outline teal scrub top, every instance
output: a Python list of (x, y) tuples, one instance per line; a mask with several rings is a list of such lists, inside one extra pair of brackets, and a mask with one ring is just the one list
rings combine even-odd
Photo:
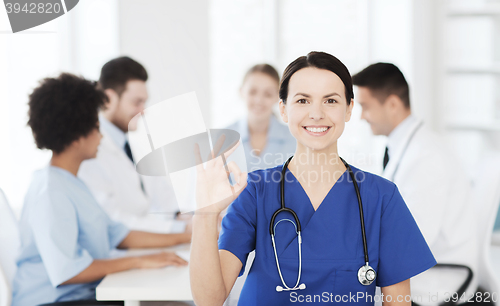
[(118, 246), (121, 241), (128, 235), (129, 231), (123, 224), (111, 220), (98, 204), (84, 183), (68, 171), (54, 166), (49, 166), (36, 172), (26, 195), (20, 223), (21, 249), (20, 255), (17, 261), (17, 270), (13, 284), (13, 299), (12, 306), (31, 306), (58, 301), (85, 300), (95, 299), (95, 288), (99, 282), (65, 285), (61, 284), (77, 275), (89, 266), (94, 259), (105, 259), (110, 257), (110, 251)]
[[(313, 305), (340, 301), (360, 305), (374, 305), (375, 286), (384, 287), (399, 283), (432, 267), (436, 262), (418, 227), (395, 185), (390, 181), (351, 166), (356, 176), (362, 199), (370, 265), (377, 271), (377, 281), (368, 286), (361, 285), (358, 280), (358, 269), (365, 264), (357, 197), (350, 175), (346, 170), (331, 189), (316, 211), (299, 182), (288, 169), (285, 175), (285, 206), (295, 211), (302, 225), (302, 274), (300, 282), (306, 284), (306, 289), (301, 290), (276, 292), (276, 286), (283, 286), (277, 268), (269, 230), (271, 216), (280, 207), (279, 184), (282, 165), (273, 168), (249, 173), (247, 187), (230, 206), (222, 222), (222, 230), (218, 241), (219, 249), (226, 250), (238, 257), (242, 263), (241, 276), (244, 270), (248, 253), (255, 250), (255, 259), (242, 290), (238, 305), (281, 305), (302, 302)], [(281, 222), (276, 228), (275, 237), (280, 268), (287, 286), (293, 287), (297, 280), (299, 263), (297, 236), (293, 223)], [(284, 219), (294, 220), (291, 214), (287, 212), (278, 215), (275, 222)]]

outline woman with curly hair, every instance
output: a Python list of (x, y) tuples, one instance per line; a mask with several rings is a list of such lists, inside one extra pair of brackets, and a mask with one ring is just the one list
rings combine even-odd
[(172, 265), (187, 265), (185, 261), (173, 253), (164, 252), (147, 256), (110, 259), (110, 251), (115, 248), (130, 248), (166, 247), (190, 241), (190, 234), (155, 234), (129, 230), (122, 224), (111, 220), (98, 204), (84, 183), (76, 176), (82, 161), (95, 157), (102, 136), (99, 131), (98, 110), (103, 104), (106, 98), (102, 91), (96, 90), (95, 83), (64, 72), (58, 78), (45, 78), (29, 97), (29, 123), (38, 149), (50, 149), (53, 154), (48, 166), (36, 172), (27, 193), (20, 222), (21, 250), (17, 263), (18, 268), (13, 285), (13, 306), (25, 305), (29, 306), (62, 301), (91, 300), (88, 304), (95, 303), (95, 288), (100, 280), (107, 274), (135, 268), (151, 268)]

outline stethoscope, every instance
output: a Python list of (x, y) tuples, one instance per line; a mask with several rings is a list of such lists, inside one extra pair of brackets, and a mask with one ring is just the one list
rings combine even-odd
[[(284, 186), (286, 170), (293, 156), (292, 155), (283, 165), (281, 175), (280, 188), (281, 208), (275, 211), (270, 222), (270, 231), (274, 253), (279, 274), (283, 286), (276, 286), (276, 292), (296, 290), (303, 290), (307, 286), (303, 283), (299, 285), (301, 276), (302, 261), (301, 252), (301, 246), (302, 242), (301, 233), (301, 227), (300, 222), (294, 210), (285, 207), (284, 194)], [(285, 282), (282, 275), (277, 254), (275, 240), (275, 227), (282, 221), (286, 221), (290, 222), (294, 225), (298, 238), (298, 242), (299, 264), (297, 281), (294, 287), (289, 287)], [(363, 285), (367, 286), (373, 283), (376, 277), (376, 272), (369, 264), (368, 250), (367, 246), (362, 203), (358, 185), (353, 172), (351, 168), (347, 162), (341, 158), (340, 158), (347, 169), (353, 182), (358, 201), (361, 228), (365, 263), (358, 271), (358, 281)], [(295, 224), (291, 219), (283, 219), (274, 224), (276, 217), (281, 212), (290, 212), (295, 220)]]

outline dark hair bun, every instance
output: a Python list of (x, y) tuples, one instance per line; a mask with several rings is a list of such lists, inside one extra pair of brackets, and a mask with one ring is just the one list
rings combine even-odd
[(354, 96), (351, 76), (346, 66), (338, 59), (333, 55), (323, 52), (312, 51), (306, 56), (301, 56), (288, 65), (285, 70), (280, 84), (279, 95), (284, 104), (288, 95), (288, 88), (290, 79), (292, 75), (301, 69), (308, 67), (315, 67), (315, 68), (328, 70), (336, 74), (342, 81), (345, 87), (345, 93), (348, 106), (354, 97)]

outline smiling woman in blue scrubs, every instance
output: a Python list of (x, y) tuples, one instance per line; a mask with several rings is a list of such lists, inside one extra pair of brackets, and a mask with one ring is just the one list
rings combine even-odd
[[(291, 63), (285, 70), (280, 87), (280, 113), (297, 142), (297, 148), (284, 176), (284, 198), (286, 207), (294, 210), (302, 226), (302, 244), (297, 243), (299, 239), (290, 212), (280, 213), (272, 225), (271, 218), (280, 205), (281, 166), (243, 174), (233, 162), (226, 166), (239, 182), (233, 186), (233, 196), (224, 198), (220, 195), (229, 188), (226, 171), (221, 158), (212, 159), (205, 167), (198, 165), (197, 203), (198, 208), (193, 219), (193, 235), (190, 266), (192, 291), (195, 302), (200, 305), (222, 305), (237, 278), (242, 273), (248, 252), (255, 250), (256, 255), (239, 299), (239, 305), (280, 305), (304, 302), (309, 305), (337, 302), (345, 302), (360, 305), (374, 305), (375, 286), (381, 287), (384, 305), (410, 305), (410, 278), (434, 266), (436, 262), (396, 186), (392, 182), (350, 166), (357, 180), (363, 205), (363, 215), (360, 214), (356, 190), (347, 168), (338, 156), (337, 142), (350, 118), (353, 106), (352, 82), (348, 69), (336, 58), (323, 52), (312, 52)], [(358, 280), (358, 271), (365, 263), (360, 215), (364, 221), (369, 264), (377, 273), (375, 281), (367, 286)], [(232, 202), (222, 222), (222, 232), (217, 237), (217, 215)], [(275, 227), (276, 250), (271, 240), (270, 225)], [(286, 285), (290, 287), (300, 284), (305, 284), (293, 290), (277, 290)], [(234, 152), (233, 148), (224, 155)]]
[(26, 196), (20, 223), (21, 251), (17, 263), (18, 268), (13, 283), (13, 306), (34, 306), (39, 304), (63, 301), (92, 300), (85, 304), (95, 304), (95, 289), (100, 280), (107, 274), (136, 268), (147, 268), (162, 267), (169, 265), (187, 265), (185, 261), (173, 253), (159, 253), (147, 256), (110, 259), (110, 252), (115, 248), (129, 248), (164, 247), (190, 241), (190, 234), (155, 234), (129, 230), (122, 224), (111, 220), (98, 204), (84, 183), (76, 176), (82, 161), (96, 156), (98, 146), (102, 136), (99, 131), (98, 120), (98, 108), (104, 103), (105, 95), (96, 89), (93, 83), (70, 74), (61, 74), (58, 78), (45, 78), (30, 96), (28, 124), (31, 128), (38, 148), (51, 150), (53, 154), (49, 165), (35, 174)]

